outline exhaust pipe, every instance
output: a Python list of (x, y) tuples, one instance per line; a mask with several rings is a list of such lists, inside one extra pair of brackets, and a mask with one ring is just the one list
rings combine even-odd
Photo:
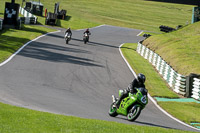
[(115, 102), (116, 102), (116, 99), (114, 95), (112, 95), (112, 101)]

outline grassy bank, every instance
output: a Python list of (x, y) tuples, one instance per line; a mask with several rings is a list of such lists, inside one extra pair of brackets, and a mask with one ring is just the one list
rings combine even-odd
[(131, 125), (118, 123), (116, 122), (110, 122), (106, 121), (98, 120), (85, 119), (76, 117), (59, 115), (31, 110), (8, 105), (7, 105), (0, 103), (0, 132), (3, 133), (40, 133), (38, 132), (45, 133), (121, 133), (125, 131), (128, 133), (136, 132), (139, 133), (170, 133), (189, 133), (189, 132), (177, 130), (167, 129), (155, 127), (143, 126)]
[[(125, 57), (128, 61), (131, 66), (136, 73), (143, 73), (146, 75), (147, 79), (145, 84), (147, 89), (148, 89), (151, 96), (166, 97), (171, 98), (178, 97), (178, 95), (168, 88), (166, 83), (165, 82), (159, 75), (155, 70), (151, 64), (137, 53), (136, 50), (137, 44), (133, 44), (129, 43), (130, 44), (126, 44), (121, 48), (123, 53)], [(190, 103), (170, 102), (158, 102), (159, 105), (165, 110), (175, 117), (189, 124), (192, 122), (200, 122), (200, 116), (198, 115), (200, 111), (200, 104), (194, 103)]]
[(177, 31), (172, 32), (163, 34), (155, 35), (147, 39), (142, 43), (157, 53), (170, 65), (179, 73), (183, 75), (188, 75), (192, 73), (200, 74), (200, 44), (200, 34), (199, 36), (200, 30), (200, 22), (193, 24), (185, 27)]
[[(159, 25), (167, 25), (172, 27), (176, 27), (178, 25), (184, 25), (188, 22), (191, 23), (192, 11), (192, 7), (194, 6), (175, 4), (157, 2), (142, 0), (133, 0), (135, 1), (129, 0), (96, 0), (98, 1), (90, 0), (83, 0), (79, 1), (69, 0), (60, 0), (60, 10), (63, 9), (67, 10), (68, 17), (64, 21), (62, 20), (60, 24), (61, 26), (66, 28), (73, 23), (78, 23), (79, 26), (89, 22), (88, 27), (101, 24), (105, 24), (114, 25), (118, 26), (151, 31), (159, 31)], [(46, 0), (39, 0), (49, 12), (54, 12), (54, 4), (58, 1)], [(4, 4), (2, 4), (0, 10), (0, 12), (4, 13)], [(40, 18), (37, 20), (44, 25), (44, 19)], [(22, 0), (17, 0), (15, 1), (21, 4)], [(2, 3), (6, 1), (10, 2), (10, 0), (2, 0)], [(1, 13), (0, 16), (4, 16)]]

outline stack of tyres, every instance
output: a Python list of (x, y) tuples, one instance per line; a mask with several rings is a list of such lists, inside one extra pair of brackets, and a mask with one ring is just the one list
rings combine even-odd
[(174, 28), (162, 25), (158, 28), (160, 28), (160, 31), (167, 32), (165, 33), (171, 32), (177, 30), (175, 29)]

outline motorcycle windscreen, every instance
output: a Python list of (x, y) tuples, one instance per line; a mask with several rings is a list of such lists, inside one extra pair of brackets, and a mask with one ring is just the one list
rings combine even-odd
[(146, 95), (147, 95), (148, 91), (146, 88), (142, 87), (141, 87), (137, 89), (141, 91), (139, 92), (141, 92), (143, 96)]

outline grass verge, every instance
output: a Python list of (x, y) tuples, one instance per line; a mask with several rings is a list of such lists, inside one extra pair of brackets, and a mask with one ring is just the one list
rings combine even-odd
[(23, 30), (11, 29), (6, 29), (2, 31), (0, 31), (0, 62), (3, 62), (5, 60), (14, 53), (22, 46), (27, 42), (39, 36), (48, 32), (51, 32), (56, 30), (45, 28), (46, 27), (41, 27), (30, 25), (23, 25), (25, 26), (21, 29)]
[(168, 97), (175, 98), (179, 97), (177, 94), (168, 89), (168, 87), (164, 81), (160, 77), (150, 63), (142, 57), (136, 52), (137, 44), (128, 43), (126, 44), (125, 44), (121, 47), (122, 51), (122, 52), (129, 63), (130, 65), (137, 74), (140, 73), (142, 73), (146, 75), (146, 83), (145, 81), (146, 86), (148, 89), (150, 94), (154, 97), (154, 96), (161, 97)]
[(200, 114), (199, 116), (200, 108), (200, 104), (191, 102), (187, 103), (175, 102), (158, 102), (159, 105), (168, 112), (177, 118), (188, 124), (193, 123), (191, 122), (196, 122), (200, 123)]
[(167, 129), (156, 127), (142, 126), (123, 124), (115, 122), (112, 122), (100, 120), (85, 119), (76, 117), (69, 116), (59, 115), (43, 112), (35, 111), (23, 108), (13, 106), (0, 103), (0, 132), (5, 133), (39, 133), (39, 132), (46, 133), (100, 133), (121, 133), (125, 131), (128, 133), (136, 132), (139, 133), (170, 133), (190, 133), (187, 131), (175, 130), (171, 129)]
[[(150, 95), (154, 97), (156, 96), (161, 97), (163, 97), (174, 98), (179, 96), (173, 92), (173, 91), (169, 89), (165, 82), (160, 76), (154, 69), (152, 65), (146, 60), (142, 57), (136, 52), (137, 44), (129, 43), (126, 44), (124, 44), (121, 49), (125, 57), (133, 69), (136, 73), (143, 73), (146, 75), (147, 79), (145, 85), (146, 83), (146, 87), (149, 91)], [(159, 105), (165, 110), (172, 115), (180, 120), (189, 124), (192, 122), (200, 122), (200, 116), (198, 115), (200, 111), (200, 104), (194, 103), (189, 103), (171, 102), (158, 102)]]

